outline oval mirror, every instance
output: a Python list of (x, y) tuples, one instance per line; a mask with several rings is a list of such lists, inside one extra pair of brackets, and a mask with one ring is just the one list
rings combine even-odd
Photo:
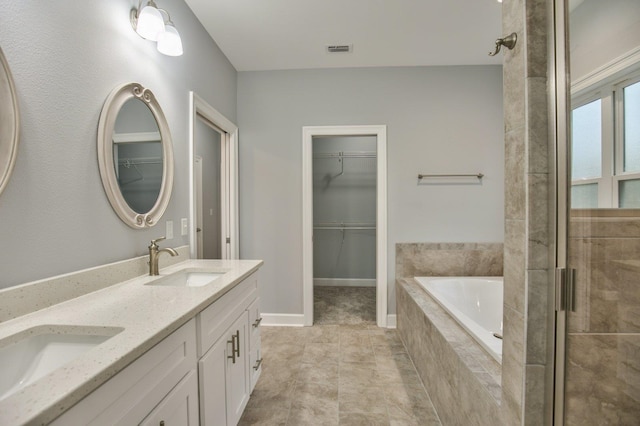
[(128, 225), (134, 228), (143, 228), (155, 225), (165, 211), (170, 199), (173, 181), (173, 155), (171, 137), (166, 119), (155, 97), (151, 91), (136, 83), (129, 83), (115, 89), (108, 97), (101, 113), (98, 132), (98, 159), (101, 177), (108, 198), (117, 215)]
[(19, 115), (16, 92), (8, 64), (0, 48), (0, 195), (6, 186), (15, 164), (19, 139)]

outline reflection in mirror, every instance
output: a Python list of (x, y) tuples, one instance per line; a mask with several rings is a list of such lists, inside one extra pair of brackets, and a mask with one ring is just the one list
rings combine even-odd
[(173, 184), (173, 155), (171, 139), (167, 121), (153, 93), (149, 90), (136, 83), (129, 83), (115, 89), (106, 100), (100, 118), (98, 134), (98, 161), (103, 185), (108, 198), (115, 212), (126, 224), (134, 228), (143, 228), (155, 225), (168, 206)]
[(572, 163), (571, 208), (640, 208), (640, 0), (569, 0), (569, 15), (571, 90), (571, 122)]
[(158, 126), (151, 112), (144, 102), (137, 99), (130, 99), (122, 107), (116, 120), (113, 139), (114, 168), (122, 194), (127, 203), (135, 212), (143, 214), (150, 211), (158, 198), (161, 189), (163, 164), (162, 145)]
[(15, 88), (8, 64), (0, 48), (0, 194), (6, 186), (15, 164), (19, 140), (19, 113)]

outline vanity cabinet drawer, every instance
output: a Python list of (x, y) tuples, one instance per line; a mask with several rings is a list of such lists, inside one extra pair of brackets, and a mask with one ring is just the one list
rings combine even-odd
[[(145, 419), (185, 376), (193, 370), (197, 362), (196, 353), (196, 333), (195, 320), (193, 319), (184, 325), (141, 356), (135, 361), (63, 414), (51, 423), (58, 426), (77, 425), (98, 425), (109, 424), (127, 425), (138, 424)], [(188, 400), (190, 405), (195, 404), (197, 413), (197, 388), (196, 397)]]
[(248, 277), (226, 294), (199, 313), (197, 317), (197, 340), (198, 358), (202, 357), (213, 345), (217, 341), (222, 337), (225, 332), (257, 296), (257, 274), (255, 273)]

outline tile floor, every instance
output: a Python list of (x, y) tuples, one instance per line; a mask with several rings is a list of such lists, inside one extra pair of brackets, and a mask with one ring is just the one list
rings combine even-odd
[(377, 328), (375, 324), (375, 288), (322, 288), (314, 294), (315, 318), (314, 327), (263, 327), (261, 331), (263, 364), (263, 371), (239, 424), (244, 425), (417, 425), (423, 426), (441, 425), (430, 399), (424, 388), (404, 347), (395, 330)]

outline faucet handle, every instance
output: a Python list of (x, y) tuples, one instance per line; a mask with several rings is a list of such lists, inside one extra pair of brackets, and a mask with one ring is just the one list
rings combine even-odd
[(164, 236), (160, 237), (157, 238), (151, 240), (151, 246), (157, 246), (157, 242), (165, 240), (167, 238)]

